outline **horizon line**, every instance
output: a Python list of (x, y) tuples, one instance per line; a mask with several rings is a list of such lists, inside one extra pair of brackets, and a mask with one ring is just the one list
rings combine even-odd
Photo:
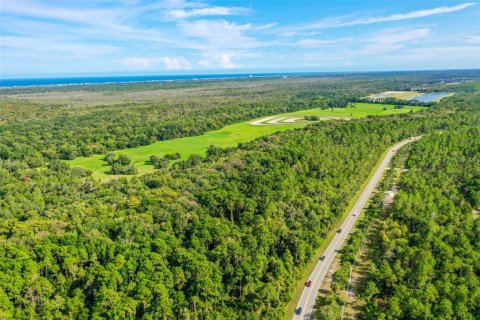
[[(20, 75), (16, 76), (12, 75), (0, 75), (0, 81), (17, 80), (50, 79), (59, 79), (82, 78), (99, 78), (122, 77), (165, 77), (172, 76), (176, 77), (187, 76), (206, 76), (210, 75), (215, 76), (225, 75), (223, 76), (246, 75), (277, 75), (293, 74), (297, 75), (310, 74), (321, 74), (334, 73), (345, 74), (368, 73), (410, 72), (452, 71), (480, 71), (480, 68), (476, 67), (470, 68), (456, 68), (434, 69), (390, 69), (380, 70), (376, 69), (368, 70), (327, 70), (323, 71), (281, 70), (276, 71), (271, 69), (251, 71), (245, 70), (238, 70), (238, 72), (222, 72), (222, 70), (213, 70), (210, 72), (205, 72), (205, 70), (199, 70), (196, 72), (177, 73), (172, 71), (161, 73), (163, 71), (155, 71), (144, 73), (118, 73), (114, 72), (75, 74), (64, 74), (52, 75), (48, 74), (44, 75)], [(234, 71), (234, 69), (229, 69), (230, 71)]]

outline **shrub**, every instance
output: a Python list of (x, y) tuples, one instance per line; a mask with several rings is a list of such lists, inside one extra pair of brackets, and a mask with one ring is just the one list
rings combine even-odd
[(170, 160), (177, 160), (181, 158), (181, 154), (177, 152), (177, 153), (170, 154), (166, 154), (163, 158), (163, 159)]

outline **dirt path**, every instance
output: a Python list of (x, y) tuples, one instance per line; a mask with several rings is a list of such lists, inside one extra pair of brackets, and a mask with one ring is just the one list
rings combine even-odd
[(278, 117), (274, 119), (267, 122), (267, 124), (278, 124), (280, 122), (284, 122), (282, 121), (289, 118), (286, 117)]
[(258, 126), (264, 125), (268, 125), (265, 122), (269, 121), (273, 119), (277, 118), (277, 116), (272, 116), (264, 118), (263, 118), (249, 123), (252, 125), (260, 125)]
[(303, 119), (301, 118), (288, 118), (282, 122), (287, 123), (293, 123), (297, 121)]

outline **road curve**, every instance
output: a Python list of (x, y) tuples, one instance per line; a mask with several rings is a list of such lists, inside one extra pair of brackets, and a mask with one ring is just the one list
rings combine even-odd
[(296, 311), (293, 317), (294, 320), (306, 319), (310, 319), (314, 304), (320, 287), (338, 251), (351, 230), (361, 211), (365, 206), (386, 168), (398, 149), (411, 142), (418, 140), (421, 136), (403, 140), (390, 148), (373, 176), (366, 187), (363, 191), (347, 217), (341, 226), (341, 233), (337, 232), (324, 253), (324, 260), (319, 260), (308, 280), (312, 281), (311, 287), (305, 287), (299, 300), (296, 310), (300, 307), (302, 308), (301, 314), (297, 315)]

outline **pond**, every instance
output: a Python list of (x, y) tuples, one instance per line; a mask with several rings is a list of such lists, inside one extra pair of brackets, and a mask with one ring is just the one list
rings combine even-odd
[(450, 93), (444, 92), (434, 92), (430, 93), (426, 93), (407, 99), (410, 100), (415, 100), (423, 102), (426, 102), (437, 101), (449, 95), (450, 95)]

